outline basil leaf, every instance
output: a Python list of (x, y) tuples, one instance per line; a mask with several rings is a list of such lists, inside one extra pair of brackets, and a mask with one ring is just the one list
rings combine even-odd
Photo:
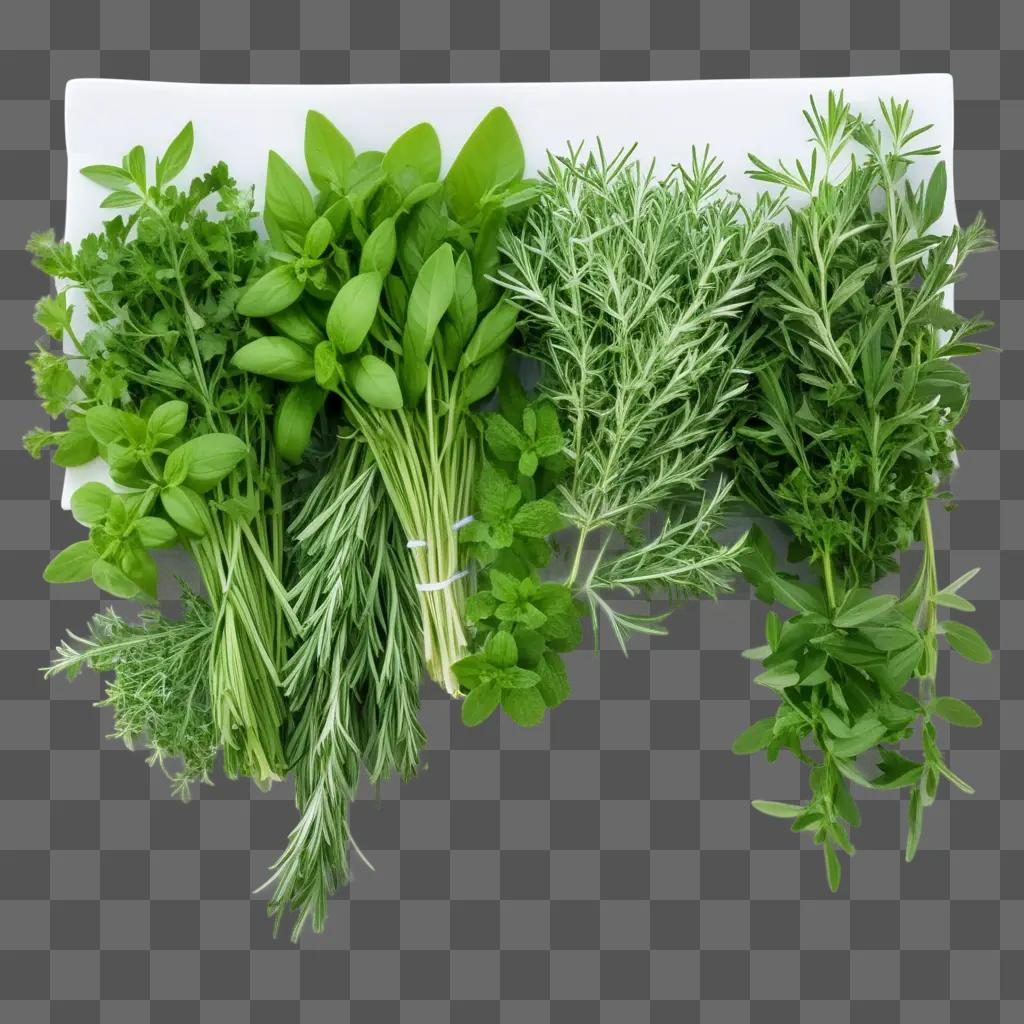
[(52, 583), (80, 582), (91, 578), (93, 565), (97, 560), (99, 554), (91, 540), (75, 542), (54, 557), (43, 571), (43, 580)]
[(409, 297), (406, 314), (406, 322), (403, 343), (407, 342), (420, 357), (425, 359), (430, 349), (434, 334), (453, 297), (455, 286), (455, 266), (452, 248), (448, 243), (443, 243), (423, 264), (417, 276)]
[(327, 316), (327, 335), (341, 353), (345, 354), (355, 351), (366, 338), (378, 310), (383, 279), (376, 273), (362, 273), (348, 280), (334, 298)]
[(179, 463), (185, 467), (187, 484), (194, 491), (202, 493), (210, 489), (226, 477), (246, 456), (249, 450), (244, 441), (233, 435), (222, 433), (211, 433), (193, 438), (173, 451), (168, 458), (165, 468), (166, 475), (177, 476)]
[(307, 349), (288, 338), (270, 336), (257, 339), (238, 350), (232, 358), (232, 364), (240, 369), (256, 374), (294, 383), (310, 379), (314, 376), (313, 357)]
[(176, 529), (164, 519), (157, 517), (143, 517), (136, 521), (134, 532), (140, 543), (147, 548), (165, 548), (174, 546), (178, 540), (178, 535)]
[(393, 368), (378, 357), (371, 355), (365, 355), (360, 358), (351, 369), (347, 370), (353, 390), (369, 405), (382, 409), (398, 409), (403, 407), (403, 397), (398, 378)]
[(187, 533), (197, 537), (205, 535), (207, 528), (207, 522), (205, 505), (201, 497), (189, 488), (181, 486), (173, 486), (161, 492), (161, 502), (168, 516)]
[(244, 316), (255, 317), (266, 317), (279, 313), (288, 307), (300, 297), (304, 287), (295, 274), (292, 264), (285, 264), (274, 268), (258, 279), (243, 292), (236, 305), (237, 312)]
[(382, 159), (382, 168), (401, 197), (405, 197), (417, 188), (437, 181), (440, 173), (441, 159), (441, 147), (436, 131), (430, 123), (421, 123), (410, 128), (393, 143)]
[(177, 436), (183, 429), (187, 420), (188, 406), (184, 401), (173, 400), (164, 403), (159, 406), (151, 413), (147, 422), (147, 440), (151, 446), (157, 446), (170, 439)]
[(276, 151), (270, 150), (268, 157), (265, 205), (281, 228), (303, 237), (316, 218), (313, 203), (308, 189), (300, 177)]
[(507, 301), (501, 301), (486, 314), (477, 326), (463, 354), (463, 362), (467, 365), (478, 363), (502, 346), (515, 328), (518, 316), (518, 309)]
[(315, 186), (322, 191), (342, 192), (347, 175), (355, 160), (354, 149), (347, 139), (327, 117), (311, 109), (306, 115), (304, 142), (304, 154), (309, 175)]
[(513, 182), (522, 176), (525, 164), (521, 140), (505, 108), (496, 107), (485, 116), (467, 140), (449, 170), (445, 180), (445, 189), (448, 205), (456, 219), (463, 222), (469, 220), (477, 210), (481, 200), (499, 185)]
[(274, 441), (276, 450), (285, 461), (295, 464), (299, 463), (309, 443), (315, 418), (324, 401), (324, 392), (317, 383), (307, 382), (293, 386), (288, 390), (278, 407), (274, 419)]

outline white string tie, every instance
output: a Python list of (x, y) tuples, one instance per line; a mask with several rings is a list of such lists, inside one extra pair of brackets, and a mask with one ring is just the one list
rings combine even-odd
[(445, 589), (458, 580), (468, 575), (469, 569), (464, 569), (457, 572), (444, 581), (424, 583), (416, 583), (416, 589), (420, 592), (433, 592), (440, 591)]

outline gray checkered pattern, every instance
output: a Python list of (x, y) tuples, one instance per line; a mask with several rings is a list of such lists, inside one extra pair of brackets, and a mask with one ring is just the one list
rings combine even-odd
[[(1019, 0), (407, 0), (2, 0), (0, 7), (0, 490), (0, 680), (0, 1019), (17, 1024), (389, 1022), (605, 1022), (1002, 1024), (1024, 1020), (1024, 404), (1024, 4)], [(19, 438), (39, 417), (23, 361), (37, 333), (29, 314), (45, 284), (21, 250), (29, 230), (62, 223), (65, 167), (62, 130), (64, 81), (75, 76), (270, 82), (622, 79), (863, 74), (950, 70), (956, 78), (956, 190), (965, 219), (981, 208), (1000, 235), (1002, 251), (974, 258), (957, 307), (997, 318), (1004, 352), (971, 365), (977, 393), (961, 435), (968, 450), (956, 482), (961, 507), (938, 524), (942, 569), (952, 576), (980, 564), (978, 625), (997, 651), (991, 666), (942, 665), (942, 685), (977, 702), (985, 727), (955, 733), (952, 765), (978, 787), (973, 799), (944, 793), (928, 815), (921, 853), (909, 870), (899, 855), (902, 808), (890, 794), (866, 799), (858, 853), (837, 897), (827, 896), (818, 852), (799, 848), (785, 826), (749, 811), (750, 796), (797, 798), (802, 782), (794, 765), (733, 758), (728, 744), (747, 722), (768, 712), (736, 652), (757, 636), (764, 610), (741, 596), (682, 609), (669, 635), (625, 657), (610, 648), (572, 655), (574, 697), (541, 728), (524, 732), (497, 718), (472, 731), (461, 728), (454, 707), (434, 689), (426, 692), (427, 769), (415, 783), (366, 794), (353, 811), (354, 829), (377, 872), (356, 865), (353, 886), (334, 900), (325, 935), (306, 934), (299, 948), (271, 937), (261, 901), (251, 896), (295, 816), (287, 788), (265, 794), (223, 781), (188, 806), (173, 801), (160, 774), (110, 740), (96, 677), (44, 685), (37, 671), (66, 627), (80, 628), (99, 600), (88, 586), (48, 588), (40, 575), (51, 553), (77, 536), (77, 526), (58, 508), (58, 473), (20, 453)]]

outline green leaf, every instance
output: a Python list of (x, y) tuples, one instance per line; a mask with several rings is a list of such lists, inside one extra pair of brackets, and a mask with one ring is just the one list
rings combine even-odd
[(488, 660), (494, 665), (500, 668), (506, 668), (515, 666), (518, 659), (518, 652), (516, 643), (511, 633), (503, 631), (498, 631), (490, 635), (484, 645), (484, 653)]
[(97, 482), (89, 482), (78, 488), (71, 497), (71, 508), (72, 514), (76, 521), (85, 526), (90, 527), (100, 524), (106, 516), (109, 506), (114, 495), (112, 490), (104, 484)]
[(185, 467), (186, 481), (191, 490), (201, 493), (212, 488), (227, 476), (247, 455), (249, 448), (239, 437), (225, 433), (211, 433), (193, 438), (173, 451), (168, 457), (165, 467), (165, 478), (178, 480), (181, 465)]
[(474, 688), (463, 701), (461, 712), (462, 722), (468, 726), (474, 726), (480, 724), (495, 710), (502, 698), (502, 689), (493, 681)]
[(515, 328), (519, 311), (510, 303), (503, 300), (491, 309), (478, 324), (463, 354), (464, 365), (470, 366), (479, 363), (502, 346)]
[(908, 810), (908, 829), (905, 858), (908, 863), (912, 861), (917, 851), (921, 834), (923, 815), (923, 806), (919, 787), (912, 790), (909, 801)]
[(42, 572), (45, 582), (54, 583), (80, 582), (91, 578), (93, 565), (98, 558), (98, 553), (91, 540), (75, 542), (54, 557)]
[(521, 452), (526, 445), (526, 440), (520, 432), (502, 415), (495, 413), (486, 417), (485, 437), (487, 444), (496, 457), (503, 462), (518, 462)]
[(189, 408), (185, 402), (177, 400), (172, 400), (159, 405), (151, 414), (147, 422), (147, 440), (149, 444), (155, 447), (160, 445), (181, 433), (186, 423)]
[(305, 311), (300, 303), (294, 303), (288, 307), (268, 317), (270, 323), (277, 335), (284, 336), (307, 346), (316, 346), (325, 336), (324, 331)]
[(422, 123), (412, 127), (396, 139), (383, 157), (382, 168), (400, 195), (404, 197), (419, 186), (436, 182), (440, 173), (441, 157), (440, 141), (434, 128), (428, 123)]
[(549, 500), (543, 499), (535, 501), (528, 502), (518, 509), (513, 518), (512, 525), (516, 532), (525, 536), (542, 538), (561, 529), (564, 523), (557, 506)]
[(271, 150), (268, 156), (265, 205), (281, 228), (302, 238), (316, 218), (313, 203), (308, 189), (299, 176), (277, 152)]
[(546, 707), (545, 703), (537, 688), (535, 686), (528, 688), (506, 688), (501, 691), (501, 701), (502, 707), (506, 714), (518, 724), (524, 727), (532, 727), (538, 725), (543, 719)]
[(464, 386), (463, 400), (467, 406), (488, 397), (495, 390), (501, 377), (505, 361), (506, 353), (504, 349), (499, 349), (471, 368)]
[(124, 189), (132, 185), (132, 178), (125, 169), (113, 165), (95, 164), (81, 168), (80, 173), (92, 181), (106, 188), (114, 190)]
[(347, 281), (333, 300), (327, 316), (327, 335), (343, 355), (356, 351), (366, 338), (378, 310), (383, 279), (375, 272), (361, 273)]
[[(478, 591), (468, 597), (466, 603), (466, 617), (469, 622), (476, 622), (491, 617), (496, 609), (497, 602), (493, 594), (489, 591)], [(475, 526), (484, 524), (471, 524)]]
[(323, 341), (318, 344), (314, 350), (314, 375), (317, 385), (324, 389), (333, 389), (337, 386), (339, 379), (339, 371), (337, 357), (337, 351), (333, 343), (329, 341)]
[(453, 326), (460, 350), (471, 338), (478, 319), (478, 307), (476, 291), (474, 287), (472, 262), (468, 253), (464, 251), (459, 254), (455, 267), (455, 286), (451, 303), (448, 308), (448, 316)]
[(947, 185), (947, 178), (945, 162), (941, 160), (934, 168), (930, 176), (924, 193), (923, 222), (919, 227), (922, 232), (940, 218), (944, 210)]
[(309, 110), (306, 117), (304, 141), (304, 151), (308, 172), (315, 186), (322, 191), (343, 192), (347, 176), (355, 161), (354, 148), (331, 121), (317, 111)]
[(370, 273), (379, 275), (383, 280), (390, 272), (395, 260), (397, 249), (397, 238), (394, 217), (387, 217), (371, 233), (363, 245), (359, 265), (360, 275)]
[(193, 124), (190, 120), (168, 146), (162, 157), (156, 160), (156, 186), (160, 188), (174, 179), (185, 168), (192, 153), (194, 142), (194, 135)]
[(752, 754), (766, 747), (772, 739), (775, 721), (774, 717), (768, 717), (755, 722), (740, 734), (733, 743), (732, 750), (734, 754)]
[(55, 296), (45, 295), (38, 300), (34, 309), (33, 318), (37, 324), (42, 327), (51, 338), (58, 341), (62, 340), (65, 331), (69, 328), (72, 308), (67, 306), (67, 292), (62, 292)]
[(368, 404), (377, 408), (395, 410), (403, 407), (403, 394), (398, 378), (393, 368), (381, 359), (372, 355), (365, 355), (358, 359), (354, 366), (347, 370), (353, 390)]
[(792, 610), (822, 615), (826, 613), (825, 602), (819, 589), (803, 583), (786, 578), (777, 574), (772, 577), (770, 584), (776, 600)]
[(304, 290), (303, 284), (296, 276), (292, 264), (285, 264), (274, 268), (258, 279), (243, 292), (236, 306), (237, 312), (243, 316), (256, 317), (267, 317), (281, 312), (297, 300)]
[[(158, 571), (156, 563), (152, 556), (145, 550), (139, 547), (131, 546), (121, 554), (119, 568), (127, 580), (134, 584), (142, 594), (154, 600), (157, 596)], [(96, 571), (94, 566), (94, 581), (96, 577)], [(105, 587), (109, 590), (110, 586)]]
[(841, 881), (841, 866), (836, 853), (831, 843), (827, 839), (823, 845), (827, 879), (830, 890), (834, 893), (839, 889)]
[(95, 584), (101, 589), (117, 597), (128, 599), (135, 597), (142, 588), (119, 568), (113, 564), (103, 559), (98, 559), (93, 563), (91, 576)]
[(425, 359), (430, 349), (434, 334), (453, 297), (455, 285), (455, 266), (452, 247), (445, 242), (425, 261), (417, 276), (408, 300), (404, 340), (417, 354), (421, 359)]
[(111, 193), (101, 201), (99, 205), (101, 209), (123, 209), (132, 208), (141, 205), (143, 199), (138, 193), (125, 190), (118, 190)]
[[(298, 465), (309, 444), (316, 416), (323, 404), (325, 395), (318, 382), (304, 382), (289, 388), (279, 405), (274, 417), (274, 443), (278, 454), (287, 462)], [(332, 349), (330, 358), (334, 358)]]
[(497, 106), (486, 115), (465, 143), (449, 170), (445, 180), (446, 199), (453, 214), (458, 221), (466, 221), (472, 217), (484, 197), (498, 186), (516, 181), (522, 176), (525, 164), (523, 149), (517, 132), (506, 110)]
[(541, 677), (537, 672), (518, 666), (513, 666), (503, 669), (500, 674), (499, 681), (503, 689), (524, 689), (536, 687)]
[(775, 689), (783, 689), (798, 684), (800, 680), (799, 672), (793, 671), (794, 662), (787, 662), (782, 665), (768, 669), (755, 677), (754, 681), (760, 685)]
[(805, 808), (799, 805), (755, 799), (751, 801), (753, 808), (764, 814), (772, 817), (789, 819), (797, 817), (804, 812)]
[(876, 619), (891, 609), (896, 603), (895, 597), (887, 595), (870, 596), (870, 591), (853, 591), (849, 597), (845, 600), (837, 611), (833, 621), (834, 625), (840, 628), (851, 628)]
[(314, 221), (307, 231), (303, 243), (303, 254), (310, 259), (318, 259), (324, 252), (334, 237), (334, 230), (330, 221), (325, 217), (321, 216)]
[(564, 663), (557, 653), (550, 651), (545, 651), (539, 666), (540, 679), (537, 684), (537, 689), (545, 703), (549, 708), (557, 706), (570, 696), (570, 686), (566, 669)]
[(232, 365), (248, 372), (296, 384), (314, 377), (313, 355), (301, 345), (285, 337), (267, 336), (251, 342), (239, 349), (232, 358)]
[(198, 537), (205, 535), (207, 528), (206, 508), (203, 500), (195, 491), (183, 486), (173, 486), (161, 492), (161, 501), (167, 515), (188, 534)]
[(107, 445), (121, 440), (127, 437), (127, 420), (123, 411), (109, 406), (94, 406), (86, 411), (84, 418), (86, 427), (94, 439), (100, 444)]
[(967, 660), (978, 663), (989, 663), (992, 659), (992, 653), (986, 642), (977, 631), (963, 623), (953, 620), (946, 620), (941, 625), (941, 630), (951, 647)]
[(979, 727), (982, 723), (982, 718), (969, 704), (956, 698), (945, 696), (936, 699), (931, 709), (933, 713), (954, 725), (971, 728)]
[(161, 517), (146, 516), (136, 520), (134, 534), (145, 548), (165, 548), (174, 546), (177, 542), (178, 538), (177, 532), (173, 526)]

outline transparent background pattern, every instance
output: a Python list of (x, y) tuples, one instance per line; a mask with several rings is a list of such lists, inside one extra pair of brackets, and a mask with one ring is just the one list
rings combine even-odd
[[(1, 0), (0, 30), (0, 653), (0, 1020), (14, 1024), (126, 1024), (391, 1022), (808, 1024), (1007, 1024), (1024, 1020), (1024, 354), (1024, 3), (1016, 0), (214, 0)], [(187, 806), (173, 800), (161, 775), (111, 739), (96, 677), (45, 685), (37, 670), (66, 628), (81, 628), (100, 600), (88, 585), (49, 587), (40, 577), (49, 556), (80, 533), (58, 504), (59, 474), (20, 452), (20, 435), (40, 418), (23, 362), (37, 335), (30, 309), (45, 283), (21, 249), (29, 230), (63, 223), (63, 87), (70, 76), (271, 82), (624, 79), (866, 74), (950, 70), (956, 79), (956, 189), (963, 219), (982, 209), (1000, 235), (1001, 251), (974, 258), (956, 303), (964, 314), (983, 310), (1000, 323), (991, 338), (1004, 352), (971, 363), (976, 395), (961, 435), (968, 451), (955, 482), (961, 507), (937, 524), (943, 574), (979, 566), (977, 623), (997, 653), (989, 666), (942, 663), (941, 688), (974, 699), (986, 725), (955, 733), (952, 766), (978, 787), (974, 798), (943, 794), (928, 815), (920, 855), (909, 869), (899, 853), (903, 810), (891, 793), (866, 799), (858, 853), (836, 897), (826, 894), (819, 852), (799, 847), (783, 824), (751, 813), (750, 797), (798, 798), (802, 781), (794, 765), (733, 758), (728, 744), (745, 724), (768, 711), (737, 652), (757, 636), (764, 613), (747, 595), (686, 607), (673, 618), (671, 635), (624, 656), (610, 648), (573, 655), (574, 697), (538, 730), (526, 732), (496, 718), (470, 732), (438, 690), (425, 691), (426, 769), (415, 783), (366, 794), (352, 812), (355, 832), (377, 871), (356, 866), (354, 884), (334, 900), (326, 933), (305, 935), (299, 947), (272, 937), (260, 898), (251, 896), (296, 816), (286, 786), (267, 794), (223, 780)]]

